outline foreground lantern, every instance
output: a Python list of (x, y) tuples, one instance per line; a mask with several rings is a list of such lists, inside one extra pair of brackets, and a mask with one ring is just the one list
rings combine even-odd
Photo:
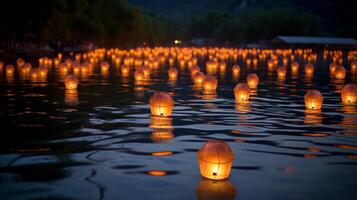
[(203, 81), (203, 90), (206, 91), (215, 91), (217, 87), (218, 81), (214, 76), (210, 76), (209, 75), (205, 76), (205, 77)]
[(241, 103), (245, 103), (249, 101), (250, 94), (250, 90), (249, 86), (245, 83), (238, 83), (234, 89), (234, 93), (236, 101), (236, 102)]
[(317, 90), (308, 90), (304, 97), (305, 103), (306, 108), (309, 109), (313, 110), (317, 110), (321, 109), (323, 101), (323, 97), (319, 91)]
[(233, 184), (227, 180), (221, 181), (216, 181), (212, 180), (202, 179), (201, 181), (196, 188), (196, 195), (198, 200), (232, 200), (235, 198), (237, 191)]
[(177, 69), (173, 67), (171, 67), (170, 69), (169, 67), (168, 73), (169, 79), (173, 80), (177, 79), (178, 73)]
[(228, 143), (224, 141), (209, 141), (204, 144), (198, 152), (198, 158), (200, 171), (202, 176), (209, 179), (218, 180), (222, 180), (228, 178), (230, 172), (234, 157), (233, 152), (232, 152)]
[(343, 104), (350, 105), (355, 104), (357, 100), (357, 85), (355, 84), (348, 84), (344, 86), (341, 91), (341, 97)]
[(69, 76), (66, 76), (65, 81), (65, 85), (67, 90), (73, 90), (77, 89), (78, 81), (78, 80), (75, 76), (71, 75), (67, 75)]
[(151, 114), (155, 116), (171, 116), (174, 104), (174, 102), (172, 98), (165, 92), (163, 92), (157, 91), (159, 92), (155, 92), (154, 94), (150, 99)]
[(256, 89), (259, 83), (259, 79), (258, 75), (254, 73), (250, 73), (247, 77), (247, 82), (248, 86), (252, 89)]
[(340, 80), (345, 78), (346, 74), (346, 69), (342, 66), (337, 66), (334, 71), (334, 75), (336, 79), (340, 79)]

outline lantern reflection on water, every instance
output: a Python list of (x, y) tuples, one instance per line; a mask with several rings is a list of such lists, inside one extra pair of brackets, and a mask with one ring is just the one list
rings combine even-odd
[(207, 77), (206, 75), (203, 81), (203, 85), (202, 86), (204, 91), (209, 92), (213, 92), (215, 91), (217, 87), (218, 81), (214, 76), (207, 75)]
[(150, 99), (151, 114), (155, 116), (171, 116), (174, 104), (174, 102), (172, 98), (165, 92), (156, 91), (154, 94)]
[(249, 87), (249, 88), (254, 89), (256, 89), (259, 83), (259, 79), (258, 75), (254, 73), (250, 73), (247, 77), (247, 83)]
[(67, 90), (76, 90), (77, 88), (78, 83), (78, 79), (74, 76), (72, 75), (68, 75), (67, 77), (66, 75), (65, 82), (65, 86)]
[(357, 85), (351, 83), (344, 86), (341, 91), (341, 97), (343, 104), (350, 105), (352, 105), (356, 103), (357, 99)]
[(70, 106), (77, 106), (79, 104), (78, 95), (78, 91), (76, 90), (66, 90), (65, 95), (65, 103)]
[(237, 191), (235, 187), (228, 180), (218, 181), (212, 180), (202, 179), (200, 183), (197, 185), (196, 189), (196, 193), (197, 199), (202, 200), (232, 200), (235, 198)]
[(224, 141), (209, 141), (205, 143), (197, 153), (200, 171), (202, 176), (209, 179), (218, 180), (222, 180), (228, 178), (230, 172), (234, 157), (233, 152), (232, 152), (228, 143)]
[(323, 101), (323, 97), (319, 91), (317, 90), (308, 90), (304, 97), (305, 105), (307, 109), (316, 110), (317, 110), (321, 109)]
[(234, 91), (234, 93), (236, 101), (236, 102), (241, 103), (245, 103), (249, 102), (250, 93), (250, 89), (248, 85), (245, 83), (239, 83), (235, 86)]

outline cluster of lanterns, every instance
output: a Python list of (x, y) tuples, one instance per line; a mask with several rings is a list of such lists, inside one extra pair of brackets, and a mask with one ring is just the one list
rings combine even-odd
[[(284, 81), (288, 73), (288, 66), (289, 62), (292, 76), (300, 71), (300, 65), (295, 58), (300, 58), (306, 65), (301, 65), (307, 78), (313, 77), (315, 70), (314, 63), (318, 56), (309, 49), (275, 49), (246, 49), (224, 48), (158, 48), (140, 48), (127, 50), (115, 49), (98, 49), (85, 53), (71, 54), (75, 59), (64, 59), (61, 53), (54, 58), (41, 57), (38, 61), (39, 67), (35, 68), (29, 63), (20, 58), (16, 61), (16, 66), (6, 65), (0, 61), (0, 72), (5, 71), (6, 76), (13, 77), (16, 72), (21, 76), (25, 76), (36, 80), (42, 77), (47, 77), (49, 71), (53, 66), (59, 74), (64, 77), (64, 83), (66, 90), (66, 102), (78, 102), (78, 93), (77, 89), (80, 79), (92, 75), (96, 65), (100, 67), (100, 72), (104, 75), (108, 74), (113, 66), (122, 77), (133, 77), (136, 83), (150, 79), (153, 71), (164, 65), (168, 65), (167, 71), (167, 80), (176, 81), (179, 75), (179, 70), (187, 69), (195, 87), (200, 89), (205, 94), (215, 94), (218, 86), (217, 73), (225, 74), (227, 69), (227, 63), (233, 63), (231, 70), (232, 77), (239, 78), (242, 68), (235, 62), (240, 58), (248, 69), (256, 69), (258, 64), (265, 63), (269, 72), (276, 72), (278, 80)], [(221, 141), (207, 141), (198, 152), (197, 156), (202, 177), (214, 180), (223, 180), (229, 177), (230, 172), (234, 157), (228, 143)], [(150, 99), (151, 126), (154, 130), (152, 136), (153, 141), (162, 141), (172, 138), (172, 115), (174, 102), (170, 94), (157, 90)], [(233, 90), (236, 103), (242, 105), (249, 103), (251, 92), (259, 88), (260, 79), (257, 73), (249, 73), (244, 81), (237, 83)], [(329, 67), (330, 74), (333, 79), (344, 80), (347, 72), (346, 68), (342, 66), (344, 62), (341, 51), (331, 51), (325, 50), (322, 55), (325, 60), (332, 58)], [(305, 106), (307, 110), (321, 110), (324, 98), (319, 90), (308, 90), (304, 97)], [(357, 98), (357, 85), (349, 82), (341, 90), (342, 103), (346, 105), (356, 104)], [(351, 65), (351, 73), (357, 73), (357, 51), (352, 51), (346, 56)], [(201, 71), (198, 63), (205, 61), (205, 72)], [(158, 156), (164, 153), (157, 153), (153, 154)]]

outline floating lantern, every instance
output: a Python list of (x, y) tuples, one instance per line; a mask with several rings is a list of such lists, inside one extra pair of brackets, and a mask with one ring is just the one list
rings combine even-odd
[(357, 85), (352, 83), (344, 86), (341, 91), (341, 97), (343, 104), (350, 105), (355, 104), (357, 100)]
[(202, 84), (204, 91), (215, 91), (217, 87), (218, 82), (216, 78), (214, 76), (210, 76), (209, 75), (205, 76), (205, 77), (203, 81), (203, 86)]
[(285, 67), (283, 66), (277, 68), (277, 73), (278, 79), (285, 79), (287, 71)]
[(75, 76), (71, 75), (67, 75), (69, 76), (66, 76), (65, 81), (65, 85), (67, 90), (73, 90), (77, 89), (78, 81), (78, 80)]
[(13, 65), (7, 65), (5, 68), (6, 75), (13, 75), (15, 70), (15, 69)]
[(121, 68), (121, 75), (124, 76), (128, 76), (130, 71), (130, 67), (127, 65), (122, 65)]
[(198, 72), (194, 74), (193, 79), (195, 84), (202, 84), (205, 77), (204, 73), (202, 72)]
[(168, 73), (169, 79), (173, 80), (177, 79), (178, 73), (177, 69), (173, 67), (171, 67), (170, 69), (169, 67)]
[(355, 61), (351, 63), (351, 70), (352, 72), (356, 72), (357, 70), (357, 61)]
[(232, 152), (228, 143), (223, 141), (209, 141), (205, 143), (197, 153), (200, 171), (202, 176), (209, 179), (218, 180), (222, 180), (228, 178), (230, 172), (234, 157), (233, 152)]
[(232, 73), (235, 74), (239, 74), (240, 72), (240, 66), (238, 65), (233, 65), (232, 68)]
[(142, 66), (144, 67), (141, 67), (142, 72), (143, 70), (144, 76), (146, 79), (150, 78), (151, 71), (150, 67), (146, 66)]
[(309, 76), (312, 76), (314, 72), (314, 65), (311, 63), (309, 63), (305, 65), (305, 74)]
[(329, 70), (331, 74), (333, 74), (337, 66), (335, 62), (334, 64), (333, 61), (329, 66)]
[(17, 63), (17, 67), (20, 67), (24, 65), (25, 63), (25, 62), (22, 58), (18, 58), (16, 62)]
[(250, 73), (247, 77), (247, 82), (248, 86), (252, 89), (256, 89), (259, 83), (259, 79), (258, 75), (254, 73)]
[(196, 195), (198, 200), (232, 200), (235, 198), (237, 191), (233, 184), (231, 184), (228, 180), (220, 181), (216, 181), (212, 180), (202, 179), (201, 181), (196, 188)]
[(334, 74), (335, 78), (340, 80), (345, 78), (346, 74), (346, 69), (342, 66), (337, 66), (334, 71)]
[(197, 66), (193, 66), (190, 68), (191, 76), (192, 76), (198, 72), (200, 72), (200, 68)]
[(248, 85), (249, 84), (243, 83), (238, 83), (234, 89), (234, 93), (236, 101), (236, 102), (241, 103), (247, 103), (249, 101), (250, 93), (250, 89)]
[(173, 135), (172, 130), (166, 129), (154, 129), (151, 135), (151, 138), (153, 142), (157, 143), (161, 143), (168, 142), (174, 138), (174, 133)]
[(135, 71), (134, 74), (134, 79), (137, 81), (142, 81), (145, 77), (145, 75), (142, 69), (139, 69)]
[(33, 79), (37, 79), (40, 75), (40, 70), (38, 69), (32, 69), (31, 72), (31, 78)]
[(317, 110), (321, 109), (323, 101), (323, 97), (319, 91), (317, 90), (308, 90), (304, 97), (305, 103), (306, 108), (309, 109), (313, 110)]
[(291, 71), (294, 73), (298, 72), (299, 68), (299, 63), (295, 62), (294, 61), (291, 65)]
[(172, 98), (165, 92), (163, 92), (157, 91), (159, 92), (155, 92), (154, 94), (150, 99), (151, 114), (155, 116), (171, 116), (174, 104), (174, 102)]
[(109, 63), (105, 61), (106, 62), (102, 62), (101, 65), (101, 72), (108, 72), (110, 67)]

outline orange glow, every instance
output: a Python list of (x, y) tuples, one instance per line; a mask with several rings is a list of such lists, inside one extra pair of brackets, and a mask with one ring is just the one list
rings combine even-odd
[(154, 152), (150, 155), (155, 156), (168, 156), (173, 154), (173, 152), (171, 151), (164, 151), (160, 152)]
[(172, 80), (176, 80), (178, 75), (178, 72), (176, 68), (172, 67), (170, 69), (169, 67), (168, 73), (169, 79)]
[(308, 75), (313, 75), (314, 71), (314, 65), (311, 63), (309, 63), (305, 65), (305, 74)]
[(341, 97), (343, 104), (348, 105), (352, 105), (356, 103), (357, 99), (357, 85), (352, 83), (344, 86), (341, 91)]
[(167, 175), (167, 172), (166, 171), (158, 170), (150, 170), (152, 171), (148, 171), (147, 173), (152, 176), (163, 176)]
[(313, 110), (317, 110), (321, 109), (323, 101), (323, 97), (319, 91), (317, 90), (308, 90), (304, 97), (305, 103), (306, 108), (309, 109)]
[(7, 65), (5, 68), (6, 75), (13, 75), (15, 70), (15, 69), (13, 65)]
[(174, 102), (172, 98), (165, 92), (156, 91), (154, 94), (150, 99), (151, 114), (155, 116), (171, 116), (174, 104)]
[(235, 198), (237, 191), (235, 187), (228, 180), (220, 181), (216, 181), (204, 179), (203, 178), (196, 188), (196, 195), (198, 200), (232, 200)]
[(205, 77), (203, 81), (203, 85), (202, 86), (204, 91), (210, 92), (211, 91), (215, 91), (217, 87), (218, 81), (214, 76), (210, 76), (209, 75), (205, 76)]
[(209, 141), (205, 143), (197, 153), (201, 175), (206, 178), (216, 180), (222, 180), (228, 178), (230, 172), (234, 157), (233, 152), (232, 152), (228, 143), (224, 141)]
[(139, 69), (135, 71), (134, 74), (134, 78), (136, 81), (140, 81), (144, 80), (145, 76), (144, 71), (141, 69)]
[(67, 90), (73, 90), (77, 89), (78, 81), (78, 80), (75, 76), (71, 75), (67, 75), (69, 76), (66, 76), (65, 81), (65, 85)]
[(193, 79), (195, 83), (196, 84), (202, 84), (204, 79), (205, 79), (205, 76), (203, 72), (198, 72), (194, 74)]
[(234, 91), (235, 98), (237, 103), (245, 103), (249, 102), (250, 93), (250, 89), (248, 85), (245, 83), (239, 83), (235, 86)]
[(286, 74), (287, 72), (286, 67), (280, 66), (282, 67), (278, 67), (277, 69), (277, 73), (278, 79), (285, 79), (286, 78)]
[(294, 61), (291, 65), (291, 69), (292, 73), (297, 73), (299, 69), (299, 63), (295, 62)]
[(250, 73), (247, 77), (247, 83), (249, 87), (249, 88), (254, 89), (256, 89), (257, 88), (259, 83), (259, 79), (258, 75), (254, 73)]
[(346, 69), (342, 66), (337, 66), (334, 71), (334, 74), (335, 78), (340, 80), (345, 78), (346, 74)]

